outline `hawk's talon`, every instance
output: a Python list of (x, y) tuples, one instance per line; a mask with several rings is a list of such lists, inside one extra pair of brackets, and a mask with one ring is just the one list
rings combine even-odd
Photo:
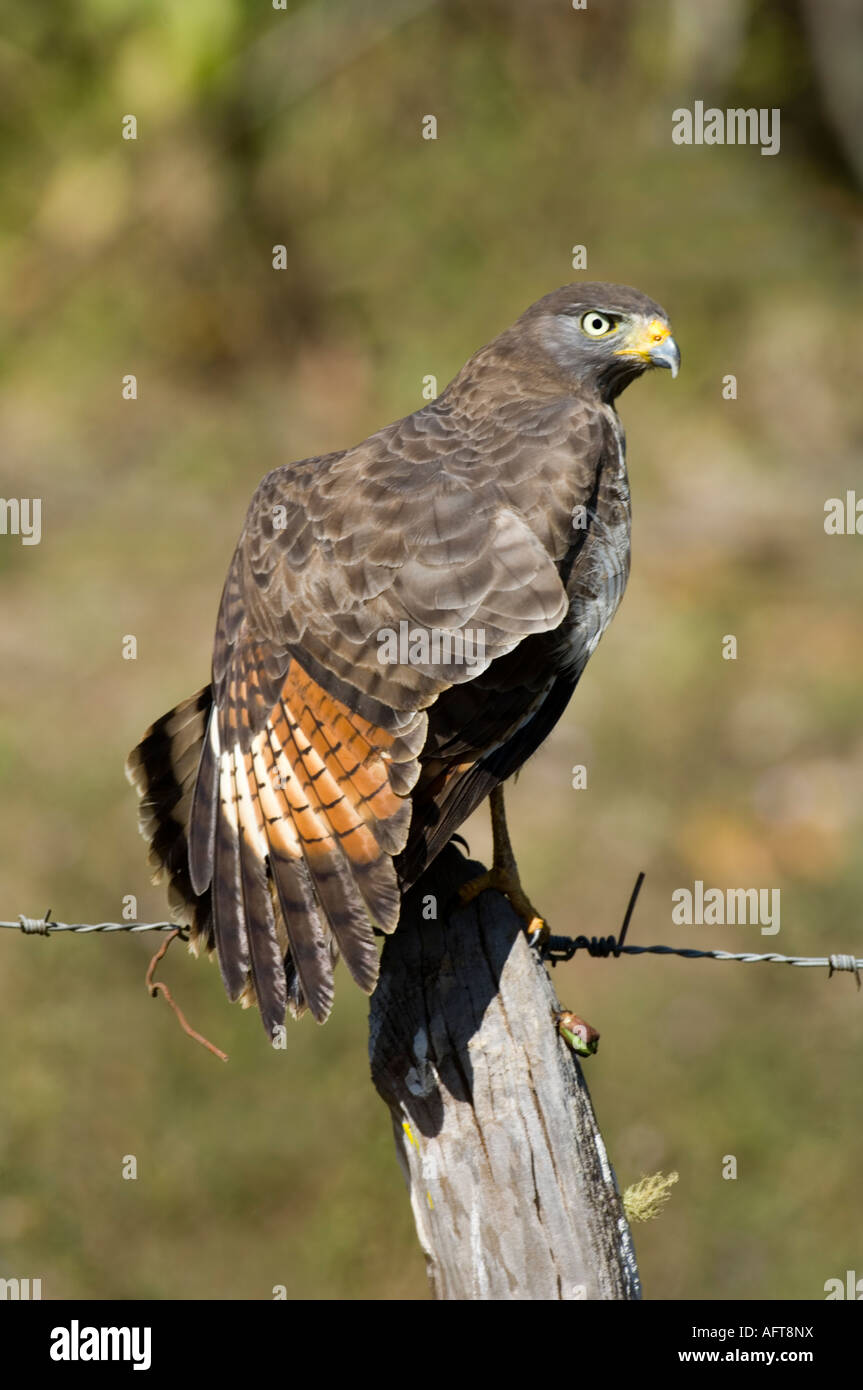
[(551, 935), (551, 929), (542, 918), (535, 916), (526, 928), (527, 934), (531, 948), (535, 949), (541, 954)]

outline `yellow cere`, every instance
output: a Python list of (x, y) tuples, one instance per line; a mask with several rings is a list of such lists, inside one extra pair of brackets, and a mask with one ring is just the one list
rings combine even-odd
[(638, 325), (630, 338), (626, 347), (616, 350), (615, 355), (636, 355), (646, 359), (651, 349), (661, 343), (670, 336), (671, 331), (668, 325), (657, 319), (653, 319), (646, 326)]

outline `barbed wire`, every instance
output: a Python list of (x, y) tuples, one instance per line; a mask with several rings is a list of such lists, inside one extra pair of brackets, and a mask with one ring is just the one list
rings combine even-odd
[[(860, 989), (863, 960), (849, 954), (837, 953), (815, 957), (789, 956), (774, 952), (761, 953), (675, 947), (664, 945), (627, 945), (626, 936), (644, 876), (640, 872), (632, 893), (619, 936), (591, 937), (580, 935), (574, 938), (551, 935), (539, 947), (542, 957), (553, 966), (572, 960), (578, 951), (585, 950), (594, 958), (618, 958), (622, 955), (673, 955), (687, 959), (707, 959), (745, 963), (766, 963), (829, 969), (828, 978), (839, 971), (853, 973)], [(143, 923), (123, 922), (107, 922), (91, 924), (68, 923), (52, 920), (50, 908), (43, 918), (30, 918), (22, 914), (15, 921), (0, 921), (0, 928), (20, 930), (26, 935), (47, 935), (64, 932), (81, 933), (121, 932), (140, 933), (152, 931), (177, 932), (181, 939), (187, 939), (187, 929), (170, 922)]]
[(676, 948), (663, 945), (643, 946), (626, 944), (626, 936), (645, 874), (640, 871), (630, 898), (619, 936), (595, 937), (580, 936), (573, 938), (550, 936), (540, 946), (541, 956), (552, 965), (571, 960), (579, 950), (586, 950), (592, 957), (601, 958), (643, 954), (674, 955), (684, 958), (735, 961), (742, 963), (777, 963), (803, 967), (829, 968), (828, 979), (836, 972), (846, 971), (855, 974), (858, 990), (861, 986), (860, 971), (863, 967), (863, 960), (850, 955), (837, 953), (821, 957), (786, 956), (779, 953), (730, 952), (716, 949)]
[(30, 918), (22, 914), (15, 921), (0, 921), (0, 928), (14, 929), (19, 930), (26, 935), (45, 935), (63, 932), (83, 933), (114, 932), (123, 931), (135, 933), (150, 931), (176, 931), (185, 939), (188, 929), (171, 922), (147, 923), (124, 923), (108, 922), (89, 924), (74, 923), (70, 924), (51, 919), (51, 908), (40, 918)]
[(663, 945), (644, 946), (619, 944), (614, 936), (603, 938), (581, 936), (575, 939), (551, 936), (542, 950), (542, 954), (552, 965), (571, 960), (578, 950), (585, 949), (593, 957), (647, 954), (674, 955), (685, 958), (697, 958), (754, 963), (758, 962), (777, 963), (803, 967), (829, 967), (829, 976), (836, 972), (847, 971), (855, 974), (859, 989), (861, 984), (860, 971), (863, 967), (863, 959), (839, 953), (821, 957), (803, 957), (787, 956), (777, 953), (730, 952), (721, 950), (702, 950), (691, 948), (675, 948)]

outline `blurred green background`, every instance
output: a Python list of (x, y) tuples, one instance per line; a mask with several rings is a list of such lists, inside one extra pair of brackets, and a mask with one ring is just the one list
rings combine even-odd
[[(633, 283), (667, 307), (684, 357), (678, 381), (656, 373), (623, 396), (634, 504), (633, 571), (626, 599), (562, 722), (507, 798), (525, 884), (558, 933), (616, 931), (637, 870), (648, 872), (632, 940), (806, 954), (861, 950), (863, 775), (861, 538), (824, 534), (824, 501), (860, 488), (860, 100), (852, 77), (859, 16), (852, 4), (701, 0), (571, 8), (567, 0), (381, 0), (372, 4), (184, 0), (180, 5), (84, 0), (66, 10), (2, 6), (0, 494), (43, 498), (42, 544), (2, 536), (1, 917), (46, 910), (66, 921), (118, 920), (124, 895), (135, 894), (141, 921), (164, 917), (164, 895), (151, 887), (122, 761), (151, 720), (206, 682), (220, 586), (254, 486), (276, 464), (346, 446), (419, 405), (426, 373), (445, 385), (467, 357), (546, 291), (578, 277)], [(287, 1052), (269, 1050), (256, 1016), (227, 1004), (216, 969), (175, 946), (160, 972), (195, 1025), (231, 1055), (226, 1067), (184, 1037), (168, 1009), (143, 990), (154, 937), (25, 939), (0, 932), (0, 1277), (42, 1277), (44, 1297), (267, 1298), (278, 1283), (294, 1298), (422, 1299), (429, 1295), (385, 1110), (368, 1081), (366, 1002), (340, 969), (332, 1021), (291, 1025)], [(863, 1002), (847, 974), (642, 957), (560, 967), (558, 993), (603, 1032), (588, 1081), (621, 1186), (658, 1169), (681, 1174), (664, 1215), (634, 1233), (647, 1298), (822, 1298), (825, 1280), (863, 1269), (860, 1198)], [(671, 110), (694, 102), (782, 109), (781, 151), (672, 145)], [(671, 926), (671, 892), (699, 877), (709, 886), (780, 887), (783, 928)], [(466, 829), (474, 855), (490, 850), (484, 811)], [(572, 245), (587, 245), (588, 271), (572, 272)], [(573, 764), (588, 765), (588, 789), (570, 788)], [(138, 376), (138, 401), (120, 398), (125, 374)], [(138, 141), (120, 139), (124, 115), (137, 116)], [(288, 247), (288, 270), (272, 270), (273, 245)], [(739, 639), (737, 662), (720, 658), (727, 633)], [(738, 376), (738, 400), (722, 400), (725, 374)], [(424, 115), (437, 116), (438, 140), (421, 139)], [(124, 635), (137, 636), (138, 660), (121, 659)], [(138, 1181), (121, 1180), (127, 1154), (138, 1158)], [(727, 1154), (738, 1158), (737, 1181), (721, 1178)]]

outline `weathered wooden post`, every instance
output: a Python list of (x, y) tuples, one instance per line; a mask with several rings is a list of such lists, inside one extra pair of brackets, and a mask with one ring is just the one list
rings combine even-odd
[[(437, 1299), (638, 1299), (640, 1290), (631, 1235), (579, 1063), (557, 1032), (553, 1016), (558, 1006), (549, 976), (506, 898), (489, 891), (464, 908), (454, 898), (459, 886), (482, 870), (450, 844), (406, 897), (398, 931), (385, 943), (380, 980), (370, 1008), (370, 1057), (374, 1083), (391, 1111), (398, 1155), (408, 1183), (417, 1230)], [(436, 902), (437, 920), (422, 915), (430, 898)]]

